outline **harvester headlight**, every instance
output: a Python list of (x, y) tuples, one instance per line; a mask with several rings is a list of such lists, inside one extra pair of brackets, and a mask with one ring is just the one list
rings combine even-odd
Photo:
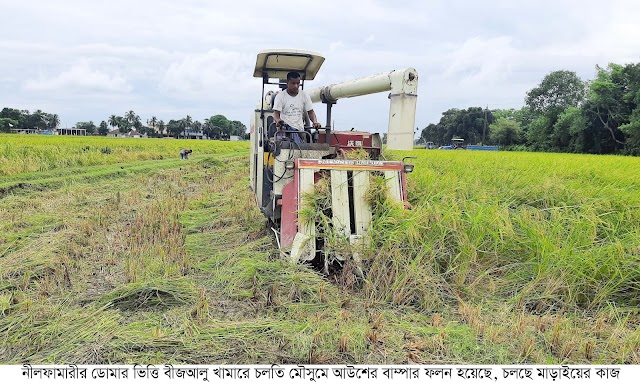
[(291, 170), (295, 168), (295, 162), (291, 160), (287, 160), (285, 163), (285, 169), (290, 170)]
[(414, 165), (412, 164), (405, 164), (404, 167), (404, 171), (405, 173), (409, 173), (413, 172), (414, 168)]

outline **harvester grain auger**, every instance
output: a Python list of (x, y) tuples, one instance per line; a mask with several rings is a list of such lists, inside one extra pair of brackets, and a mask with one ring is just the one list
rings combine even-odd
[[(258, 54), (253, 76), (263, 80), (262, 98), (251, 118), (250, 137), (251, 150), (250, 161), (251, 188), (255, 194), (257, 205), (266, 216), (280, 248), (294, 262), (311, 262), (327, 274), (336, 261), (341, 264), (346, 257), (359, 258), (357, 249), (366, 243), (372, 212), (366, 197), (373, 176), (384, 178), (391, 197), (407, 206), (406, 175), (413, 170), (413, 165), (399, 161), (381, 161), (382, 140), (378, 133), (331, 130), (332, 107), (338, 99), (388, 91), (391, 103), (389, 117), (388, 148), (410, 151), (413, 147), (418, 74), (413, 68), (384, 73), (318, 88), (309, 92), (312, 101), (326, 104), (326, 127), (318, 129), (309, 128), (309, 118), (305, 119), (305, 129), (296, 137), (288, 137), (276, 129), (273, 107), (275, 97), (280, 91), (265, 91), (266, 85), (284, 85), (287, 72), (296, 71), (301, 75), (301, 89), (305, 82), (314, 79), (325, 59), (318, 53), (294, 50), (266, 50)], [(314, 188), (321, 181), (328, 185), (329, 204), (323, 212), (334, 238), (338, 237), (355, 250), (349, 253), (328, 245), (326, 225), (320, 229), (312, 216), (309, 220), (309, 211), (303, 211)], [(357, 159), (350, 159), (357, 150)]]

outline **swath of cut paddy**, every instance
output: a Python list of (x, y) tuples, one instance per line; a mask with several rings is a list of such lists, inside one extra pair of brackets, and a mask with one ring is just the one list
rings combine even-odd
[[(0, 139), (0, 159), (2, 163), (0, 221), (0, 363), (12, 363), (478, 363), (638, 363), (640, 358), (639, 311), (640, 289), (640, 179), (638, 158), (624, 157), (526, 153), (417, 150), (408, 186), (411, 211), (387, 200), (382, 189), (370, 195), (373, 213), (370, 248), (363, 260), (364, 280), (352, 279), (348, 272), (328, 279), (309, 266), (292, 264), (281, 258), (249, 189), (247, 143), (155, 141), (107, 141), (103, 138), (40, 138), (2, 135)], [(193, 146), (192, 160), (180, 161), (176, 151)], [(387, 157), (401, 159), (403, 155), (386, 151)]]

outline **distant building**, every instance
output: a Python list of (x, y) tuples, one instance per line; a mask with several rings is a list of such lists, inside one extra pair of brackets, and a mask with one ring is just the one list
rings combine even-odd
[(140, 132), (134, 130), (127, 132), (122, 132), (118, 129), (117, 129), (110, 131), (107, 133), (107, 137), (115, 137), (142, 138), (146, 138), (149, 137), (145, 134), (139, 133)]
[(230, 141), (237, 141), (241, 140), (240, 136), (232, 135), (230, 137)]
[(126, 134), (126, 137), (135, 138), (147, 137), (144, 135), (134, 130), (135, 131), (131, 131)]
[(54, 134), (61, 135), (84, 136), (88, 135), (87, 134), (86, 129), (76, 128), (57, 128)]
[(12, 130), (16, 132), (19, 134), (36, 134), (40, 133), (40, 130), (38, 129), (25, 129), (17, 128)]
[(55, 131), (50, 130), (30, 129), (24, 129), (19, 128), (15, 129), (12, 129), (16, 132), (20, 134), (36, 134), (53, 135)]
[(189, 127), (187, 127), (183, 132), (179, 134), (178, 138), (189, 139), (208, 139), (208, 137), (202, 130), (196, 131)]

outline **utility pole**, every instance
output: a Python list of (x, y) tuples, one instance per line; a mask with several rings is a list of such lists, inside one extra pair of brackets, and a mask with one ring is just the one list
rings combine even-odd
[(488, 103), (484, 112), (484, 124), (483, 133), (482, 144), (484, 147), (485, 143), (485, 140), (487, 124), (487, 119)]

